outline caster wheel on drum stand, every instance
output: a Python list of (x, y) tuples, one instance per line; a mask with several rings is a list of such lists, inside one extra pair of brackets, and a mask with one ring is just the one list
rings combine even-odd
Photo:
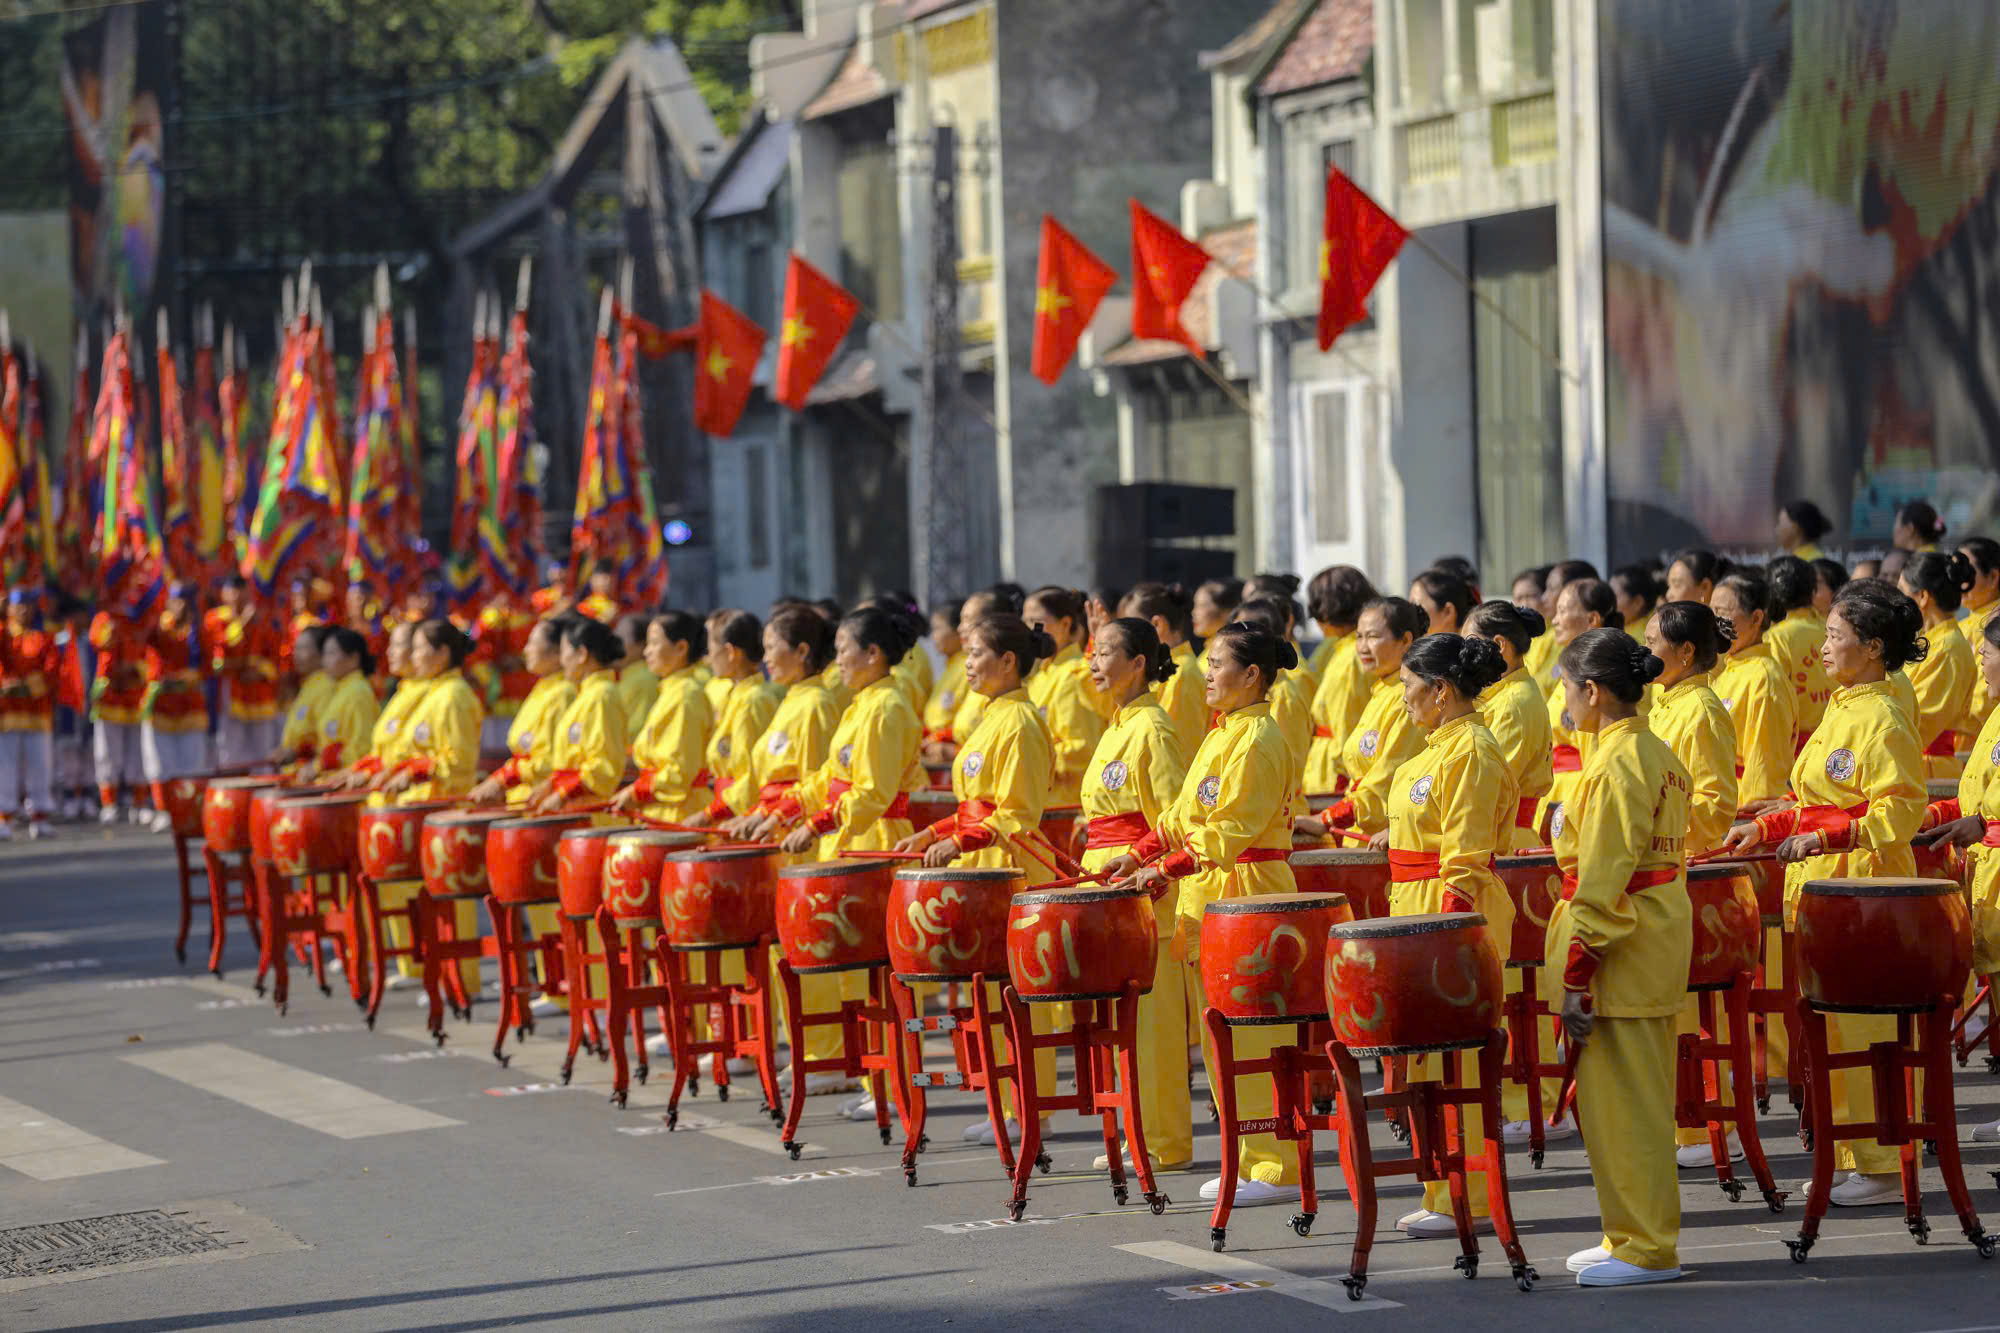
[(500, 1049), (496, 1048), (493, 1053), (496, 1060), (504, 1069), (510, 1065), (511, 1056)]
[(638, 1083), (643, 1086), (646, 1084), (648, 1076), (648, 1066), (641, 1064), (634, 1071), (635, 1077)]
[(1171, 1199), (1163, 1193), (1156, 1192), (1145, 1195), (1150, 1213), (1155, 1216), (1163, 1215), (1166, 1209), (1171, 1204)]
[(724, 1103), (728, 1102), (729, 1098), (730, 1090), (728, 1085), (723, 1085), (716, 1088), (716, 1093), (718, 1101)]
[(917, 1183), (917, 1175), (914, 1168), (910, 1168), (905, 1170), (904, 1174), (907, 1187), (914, 1187)]
[(920, 1154), (927, 1152), (930, 1141), (927, 1133), (920, 1136), (916, 1150)]
[(1782, 1214), (1787, 1192), (1773, 1189), (1762, 1192), (1762, 1196), (1770, 1211), (1775, 1214)]
[(1769, 1096), (1756, 1098), (1755, 1104), (1759, 1115), (1770, 1115), (1771, 1102)]
[(1542, 1169), (1544, 1161), (1544, 1151), (1531, 1151), (1530, 1158), (1532, 1167), (1537, 1170)]
[(1930, 1227), (1926, 1218), (1922, 1216), (1906, 1219), (1906, 1226), (1918, 1245), (1927, 1245), (1930, 1234)]
[(1226, 1233), (1226, 1228), (1212, 1227), (1209, 1232), (1213, 1251), (1221, 1252), (1225, 1249)]
[(1310, 1237), (1312, 1226), (1316, 1218), (1316, 1214), (1310, 1213), (1297, 1213), (1290, 1220), (1290, 1224), (1296, 1235), (1302, 1238)]
[(1529, 1265), (1522, 1264), (1513, 1266), (1512, 1274), (1520, 1291), (1526, 1293), (1532, 1291), (1539, 1275), (1533, 1267)]
[(627, 1108), (628, 1094), (625, 1089), (617, 1089), (609, 1097), (610, 1103), (621, 1109)]
[[(254, 988), (254, 992), (257, 997), (261, 998), (266, 994), (266, 989), (264, 983), (257, 983)], [(219, 977), (221, 973), (215, 974)]]
[(1983, 1260), (1989, 1260), (1993, 1258), (1996, 1250), (1996, 1238), (1986, 1235), (1982, 1229), (1976, 1229), (1969, 1234), (1968, 1238), (1974, 1245), (1979, 1256)]
[(1720, 1184), (1720, 1188), (1732, 1203), (1741, 1201), (1745, 1187), (1741, 1181), (1731, 1180)]
[(1318, 1099), (1313, 1102), (1313, 1113), (1320, 1116), (1331, 1116), (1334, 1105), (1332, 1099)]
[(1009, 1209), (1009, 1220), (1015, 1222), (1021, 1221), (1025, 1213), (1025, 1200), (1010, 1202)]
[(1793, 1261), (1797, 1264), (1805, 1264), (1808, 1254), (1814, 1242), (1812, 1238), (1795, 1238), (1784, 1240)]
[(1462, 1272), (1468, 1280), (1476, 1279), (1479, 1260), (1477, 1255), (1459, 1255), (1454, 1262), (1454, 1270)]
[(1113, 1191), (1115, 1203), (1120, 1206), (1126, 1205), (1129, 1198), (1129, 1189), (1125, 1186), (1121, 1185), (1114, 1187)]
[(571, 1082), (572, 1076), (572, 1068), (569, 1064), (565, 1064), (560, 1071), (560, 1084), (567, 1087)]
[(880, 1141), (883, 1146), (887, 1146), (891, 1143), (892, 1134), (891, 1130), (886, 1127), (882, 1127), (879, 1132)]
[(782, 1145), (788, 1153), (791, 1160), (799, 1160), (803, 1146), (793, 1141), (784, 1141)]
[(365, 1019), (366, 1029), (372, 1032), (375, 1028), (376, 1022), (376, 1015), (368, 1015)]
[(1349, 1276), (1341, 1280), (1350, 1301), (1362, 1301), (1367, 1280), (1365, 1276)]
[(442, 1048), (446, 1042), (447, 1034), (443, 1029), (433, 1030), (432, 1035), (437, 1047)]
[(1409, 1131), (1407, 1125), (1399, 1119), (1392, 1119), (1389, 1124), (1390, 1132), (1393, 1139), (1400, 1143), (1409, 1143)]
[(289, 1003), (282, 1003), (277, 1006), (277, 1012), (282, 1017), (288, 1015)]
[(323, 985), (319, 988), (324, 997), (330, 998), (332, 994), (332, 990), (330, 985)]
[(175, 951), (177, 962), (184, 964), (186, 960), (186, 951), (184, 947), (176, 947)]
[(677, 1127), (678, 1119), (678, 1113), (677, 1109), (671, 1109), (666, 1113), (665, 1120), (665, 1125), (669, 1132), (674, 1132)]
[(1052, 1168), (1052, 1159), (1046, 1151), (1042, 1151), (1037, 1156), (1035, 1165), (1038, 1172), (1045, 1175), (1049, 1173)]
[(2000, 1056), (1988, 1056), (1985, 1060), (1986, 1069), (1989, 1074), (2000, 1074)]

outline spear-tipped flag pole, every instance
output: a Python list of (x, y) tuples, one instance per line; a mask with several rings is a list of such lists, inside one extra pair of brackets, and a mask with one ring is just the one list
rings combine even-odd
[(516, 299), (500, 374), (500, 397), (496, 427), (497, 469), (495, 573), (515, 595), (525, 594), (537, 570), (540, 541), (543, 455), (534, 433), (532, 387), (527, 310), (531, 287), (531, 260), (523, 258), (517, 280)]
[(128, 321), (121, 315), (106, 347), (92, 432), (91, 454), (103, 461), (100, 513), (94, 544), (104, 603), (143, 605), (157, 586), (162, 543), (136, 410)]
[(1037, 278), (1032, 373), (1046, 384), (1053, 385), (1064, 371), (1103, 297), (1116, 281), (1116, 271), (1088, 249), (1050, 215), (1042, 219), (1041, 244)]
[(12, 347), (10, 322), (6, 311), (0, 311), (0, 575), (10, 586), (24, 578), (27, 540), (25, 530), (14, 518), (25, 483), (18, 445), (23, 368)]
[(228, 540), (225, 471), (221, 419), (218, 406), (214, 348), (215, 335), (213, 307), (203, 307), (198, 315), (192, 402), (188, 416), (188, 433), (194, 460), (193, 480), (195, 489), (194, 520), (195, 546), (200, 569), (219, 573), (226, 558)]
[(94, 489), (89, 457), (93, 395), (90, 377), (89, 338), (87, 328), (78, 328), (70, 416), (63, 449), (62, 495), (57, 540), (59, 577), (66, 586), (82, 589), (95, 583), (90, 556), (90, 497)]
[(628, 496), (614, 493), (619, 471), (615, 462), (621, 452), (618, 436), (623, 418), (622, 407), (614, 401), (614, 355), (610, 337), (615, 301), (609, 285), (602, 291), (593, 351), (591, 377), (572, 524), (570, 586), (579, 587), (590, 564), (607, 554), (606, 531), (613, 509), (628, 501)]

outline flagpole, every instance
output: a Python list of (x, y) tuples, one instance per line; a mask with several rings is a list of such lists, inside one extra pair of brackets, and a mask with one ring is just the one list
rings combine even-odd
[(1571, 371), (1528, 330), (1499, 305), (1482, 293), (1465, 273), (1422, 237), (1418, 231), (1406, 231), (1407, 239), (1415, 243), (1438, 265), (1465, 288), (1474, 300), (1488, 308), (1508, 327), (1514, 331), (1562, 377), (1581, 387), (1581, 377)]

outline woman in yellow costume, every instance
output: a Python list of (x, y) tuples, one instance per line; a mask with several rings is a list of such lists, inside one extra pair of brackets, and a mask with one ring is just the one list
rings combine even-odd
[[(1713, 679), (1713, 688), (1733, 721), (1738, 808), (1751, 807), (1782, 799), (1788, 790), (1797, 722), (1797, 694), (1789, 675), (1766, 639), (1770, 593), (1768, 582), (1759, 574), (1738, 571), (1718, 582), (1709, 602), (1714, 615), (1727, 627), (1728, 649)], [(1691, 855), (1712, 850), (1714, 844), (1689, 842)]]
[(1525, 668), (1525, 656), (1546, 625), (1538, 611), (1497, 600), (1480, 603), (1467, 619), (1465, 634), (1492, 642), (1506, 665), (1505, 673), (1482, 692), (1478, 702), (1482, 720), (1500, 746), (1516, 787), (1516, 801), (1504, 850), (1517, 851), (1542, 845), (1536, 830), (1535, 813), (1552, 783), (1553, 735), (1544, 699)]
[(1204, 699), (1206, 686), (1190, 638), (1192, 634), (1192, 598), (1179, 583), (1145, 582), (1134, 586), (1121, 601), (1119, 615), (1147, 621), (1169, 654), (1176, 670), (1166, 681), (1153, 683), (1153, 691), (1172, 721), (1184, 755), (1192, 756), (1209, 728), (1210, 714)]
[(1923, 617), (1922, 641), (1928, 646), (1922, 657), (1910, 664), (1905, 673), (1915, 697), (1914, 721), (1925, 759), (1925, 773), (1928, 778), (1957, 777), (1960, 771), (1956, 756), (1957, 736), (1967, 727), (1972, 697), (1979, 674), (1971, 648), (1955, 619), (1964, 593), (1975, 585), (1975, 570), (1964, 554), (1929, 551), (1911, 555), (1898, 580), (1901, 592), (1916, 603)]
[(1339, 763), (1348, 780), (1347, 795), (1330, 806), (1317, 821), (1301, 821), (1301, 829), (1324, 832), (1324, 827), (1349, 827), (1371, 837), (1387, 828), (1387, 797), (1395, 769), (1422, 749), (1422, 735), (1412, 726), (1402, 702), (1400, 672), (1404, 656), (1426, 630), (1429, 620), (1421, 609), (1401, 598), (1382, 598), (1368, 603), (1360, 614), (1356, 634), (1356, 658), (1370, 682), (1370, 692), (1361, 716), (1342, 743)]
[[(1795, 718), (1791, 755), (1795, 756), (1822, 718), (1832, 686), (1819, 657), (1825, 631), (1824, 614), (1816, 605), (1821, 583), (1816, 567), (1794, 556), (1782, 556), (1772, 561), (1764, 573), (1770, 588), (1770, 622), (1764, 637), (1792, 687)], [(1831, 591), (1826, 598), (1830, 607)]]
[(1357, 724), (1370, 696), (1370, 679), (1360, 666), (1356, 653), (1356, 627), (1362, 608), (1379, 597), (1366, 575), (1351, 566), (1339, 565), (1320, 570), (1307, 585), (1307, 608), (1324, 635), (1322, 645), (1328, 649), (1320, 667), (1310, 710), (1312, 737), (1307, 753), (1302, 785), (1307, 797), (1343, 795), (1347, 780), (1339, 764), (1342, 744)]
[(769, 688), (760, 670), (763, 647), (763, 627), (756, 616), (739, 608), (713, 612), (707, 622), (707, 660), (715, 681), (727, 683), (718, 706), (712, 693), (708, 694), (715, 713), (703, 758), (715, 793), (723, 791), (743, 777), (752, 765), (754, 747), (776, 711), (779, 693)]
[[(693, 666), (703, 658), (707, 633), (702, 621), (687, 612), (669, 611), (653, 618), (645, 629), (645, 651), (650, 671), (658, 682), (652, 703), (642, 722), (630, 730), (631, 760), (638, 773), (636, 781), (618, 791), (612, 802), (614, 810), (635, 810), (648, 818), (681, 822), (706, 809), (712, 797), (710, 775), (704, 765), (713, 722), (706, 693)], [(616, 776), (622, 777), (624, 765), (621, 757)]]
[(1028, 595), (1021, 619), (1051, 636), (1056, 652), (1027, 678), (1027, 693), (1045, 722), (1055, 750), (1055, 767), (1046, 804), (1053, 807), (1077, 805), (1084, 771), (1106, 722), (1104, 716), (1090, 701), (1089, 667), (1081, 651), (1087, 635), (1084, 594), (1073, 589), (1045, 586)]
[(575, 697), (575, 687), (562, 673), (559, 662), (560, 620), (552, 618), (539, 621), (527, 636), (522, 653), (523, 668), (537, 679), (510, 723), (507, 736), (509, 758), (473, 790), (470, 797), (474, 804), (522, 803), (536, 784), (550, 775), (547, 765), (553, 752), (556, 726)]
[(534, 786), (526, 799), (530, 814), (546, 814), (595, 805), (612, 797), (625, 770), (628, 746), (625, 709), (618, 697), (616, 667), (624, 652), (618, 637), (602, 623), (585, 617), (563, 620), (560, 636), (559, 662), (565, 677), (576, 689), (576, 697), (558, 721), (548, 762), (549, 775)]

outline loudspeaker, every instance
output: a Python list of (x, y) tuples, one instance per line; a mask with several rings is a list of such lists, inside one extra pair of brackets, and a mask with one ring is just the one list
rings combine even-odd
[(1128, 587), (1142, 581), (1180, 582), (1189, 588), (1210, 578), (1227, 577), (1234, 573), (1234, 553), (1178, 544), (1184, 539), (1234, 536), (1234, 489), (1163, 483), (1142, 483), (1128, 486), (1103, 486), (1095, 491), (1091, 508), (1095, 546), (1096, 580), (1105, 586)]

